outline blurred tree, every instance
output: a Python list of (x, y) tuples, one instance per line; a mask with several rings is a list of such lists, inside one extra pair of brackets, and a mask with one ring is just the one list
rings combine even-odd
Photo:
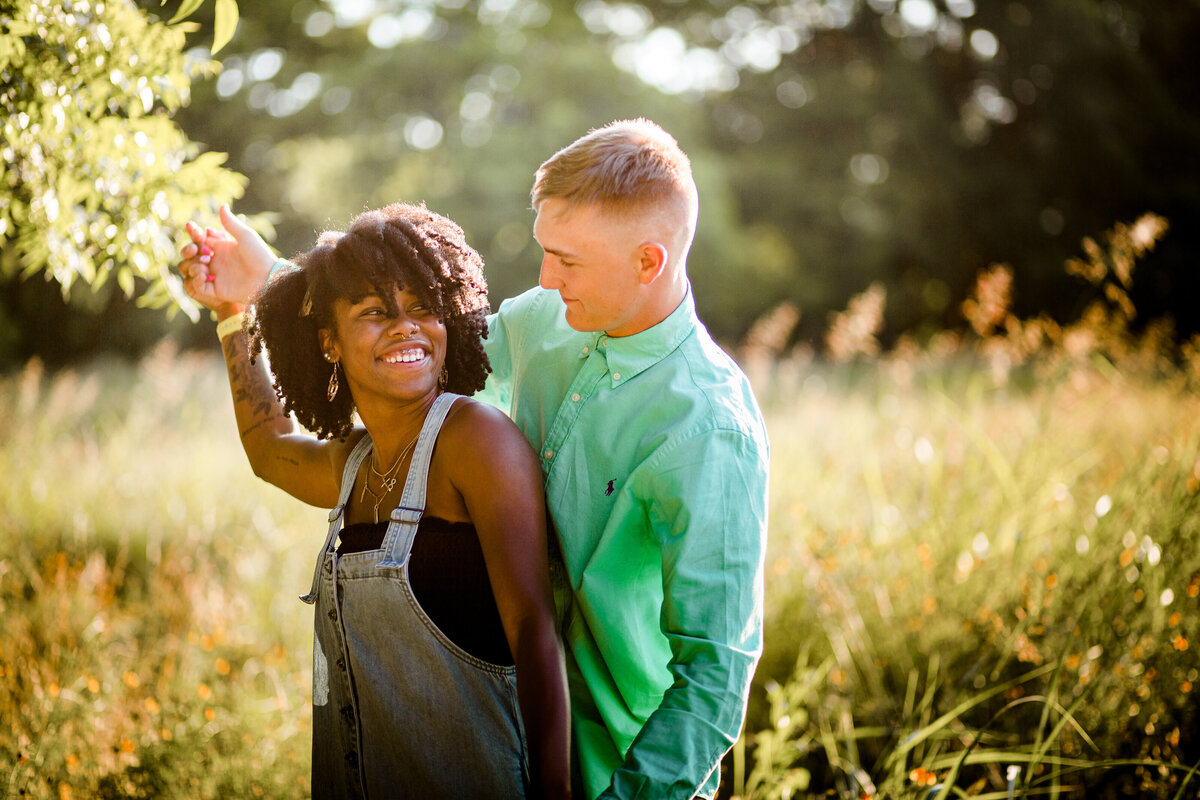
[[(626, 67), (670, 90), (703, 91), (716, 147), (728, 158), (743, 218), (776, 226), (803, 260), (794, 265), (797, 279), (784, 296), (805, 306), (841, 307), (847, 297), (878, 277), (888, 285), (890, 328), (903, 331), (926, 320), (939, 325), (960, 323), (954, 312), (976, 271), (999, 259), (1015, 265), (1018, 309), (1024, 314), (1043, 309), (1068, 319), (1086, 306), (1088, 288), (1062, 271), (1065, 259), (1078, 253), (1081, 239), (1149, 210), (1185, 221), (1200, 211), (1200, 105), (1196, 81), (1200, 4), (1189, 2), (1164, 7), (1142, 0), (1054, 0), (1038, 3), (961, 0), (832, 0), (804, 3), (764, 0), (730, 5), (701, 2), (639, 5), (642, 24), (608, 34), (623, 43)], [(1193, 263), (1200, 234), (1177, 226), (1145, 268), (1134, 294), (1145, 318), (1173, 312), (1188, 331), (1200, 327), (1192, 297), (1200, 287)], [(622, 4), (585, 0), (580, 11), (610, 22)], [(677, 63), (700, 65), (689, 73), (654, 66), (666, 49)], [(806, 316), (810, 334), (826, 323), (826, 313)]]
[[(233, 154), (234, 164), (253, 177), (249, 204), (282, 211), (280, 246), (298, 250), (326, 221), (339, 225), (355, 210), (402, 196), (425, 200), (460, 220), (490, 263), (494, 298), (532, 283), (538, 258), (521, 195), (537, 162), (581, 132), (617, 116), (650, 115), (676, 134), (696, 162), (702, 193), (702, 224), (691, 267), (702, 313), (719, 335), (733, 339), (780, 299), (803, 308), (802, 332), (815, 339), (847, 299), (878, 279), (888, 290), (887, 331), (952, 324), (978, 270), (999, 259), (1015, 265), (1018, 311), (1069, 317), (1084, 307), (1088, 289), (1061, 268), (1083, 239), (1148, 209), (1183, 218), (1198, 211), (1196, 164), (1198, 121), (1187, 36), (1200, 22), (1195, 2), (1153, 15), (1143, 0), (1055, 0), (1045, 3), (902, 0), (726, 3), (686, 0), (664, 4), (562, 0), (318, 3), (256, 5), (214, 90), (226, 103), (199, 102), (185, 120), (193, 135)], [(1145, 268), (1134, 295), (1151, 315), (1173, 311), (1187, 330), (1199, 322), (1173, 290), (1195, 286), (1194, 239), (1177, 226)]]
[(760, 240), (740, 229), (737, 199), (726, 191), (725, 166), (717, 154), (706, 152), (703, 109), (690, 99), (665, 94), (615, 67), (604, 41), (591, 32), (569, 2), (447, 3), (426, 6), (263, 2), (246, 11), (217, 81), (197, 88), (197, 101), (179, 118), (192, 137), (231, 154), (231, 165), (253, 177), (243, 207), (278, 211), (276, 247), (287, 254), (309, 247), (320, 228), (344, 225), (354, 212), (401, 198), (425, 203), (459, 221), (487, 261), (493, 304), (534, 284), (541, 254), (530, 234), (533, 218), (527, 195), (535, 168), (552, 153), (586, 131), (619, 117), (650, 116), (670, 130), (694, 158), (703, 196), (701, 232), (690, 264), (703, 316), (721, 333), (735, 332), (744, 317), (758, 312), (762, 302), (745, 298), (774, 294), (782, 269), (777, 235)]
[[(1092, 288), (1062, 270), (1083, 239), (1150, 210), (1172, 220), (1171, 232), (1141, 268), (1133, 293), (1143, 318), (1173, 311), (1185, 332), (1200, 326), (1188, 298), (1199, 288), (1191, 260), (1198, 244), (1186, 221), (1200, 209), (1200, 115), (1191, 42), (1200, 27), (1200, 2), (1153, 9), (1148, 0), (1049, 0), (1041, 4), (963, 0), (793, 0), (633, 2), (597, 0), (262, 0), (244, 9), (216, 79), (195, 84), (195, 102), (175, 116), (192, 140), (230, 156), (230, 166), (252, 178), (239, 211), (278, 210), (278, 249), (289, 254), (308, 247), (319, 229), (343, 225), (355, 211), (399, 198), (423, 201), (460, 221), (487, 260), (494, 303), (534, 282), (539, 259), (525, 192), (539, 162), (586, 130), (622, 116), (650, 116), (672, 131), (693, 158), (702, 196), (701, 225), (690, 268), (702, 316), (718, 336), (730, 342), (782, 299), (801, 308), (800, 335), (817, 342), (834, 311), (877, 280), (887, 291), (884, 343), (898, 331), (963, 324), (957, 310), (977, 271), (998, 260), (1014, 266), (1015, 311), (1023, 316), (1046, 310), (1065, 320), (1081, 312)], [(216, 3), (199, 7), (200, 44), (215, 32)], [(140, 0), (151, 11), (161, 0)]]
[[(46, 348), (49, 331), (57, 344), (87, 345), (98, 341), (91, 326), (71, 327), (76, 314), (58, 315), (58, 326), (41, 325), (46, 307), (31, 308), (28, 301), (41, 291), (21, 284), (18, 278), (40, 274), (57, 283), (65, 299), (79, 281), (96, 293), (75, 303), (76, 312), (112, 307), (112, 279), (126, 300), (137, 296), (137, 304), (158, 307), (173, 303), (196, 316), (196, 310), (169, 269), (177, 250), (175, 235), (184, 222), (217, 201), (240, 195), (245, 178), (220, 166), (226, 157), (221, 153), (201, 153), (169, 119), (187, 100), (192, 78), (212, 70), (212, 62), (183, 57), (185, 24), (168, 25), (153, 20), (127, 0), (56, 2), (16, 1), (0, 9), (0, 107), (4, 114), (0, 169), (0, 277), (4, 301), (0, 308), (0, 351), (19, 354)], [(237, 6), (229, 0), (219, 0), (223, 29)]]

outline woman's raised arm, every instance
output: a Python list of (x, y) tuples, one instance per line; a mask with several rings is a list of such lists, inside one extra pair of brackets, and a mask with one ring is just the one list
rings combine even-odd
[(294, 421), (284, 412), (263, 359), (251, 362), (248, 338), (240, 323), (240, 316), (265, 282), (276, 257), (258, 234), (235, 217), (226, 205), (221, 208), (223, 231), (187, 224), (192, 243), (183, 248), (180, 269), (188, 296), (216, 312), (241, 442), (255, 474), (304, 502), (329, 509), (337, 504), (341, 469), (356, 436), (347, 442), (321, 441), (300, 432)]

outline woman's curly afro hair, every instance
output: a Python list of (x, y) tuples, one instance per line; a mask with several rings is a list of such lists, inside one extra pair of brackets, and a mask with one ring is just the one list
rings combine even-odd
[(357, 215), (345, 232), (323, 232), (314, 248), (292, 259), (293, 268), (281, 268), (255, 298), (255, 317), (250, 329), (252, 359), (266, 349), (276, 390), (287, 412), (320, 438), (345, 438), (353, 426), (354, 401), (345, 388), (331, 402), (326, 395), (332, 366), (325, 360), (318, 333), (321, 328), (335, 330), (333, 306), (337, 299), (359, 299), (367, 286), (374, 288), (392, 314), (398, 313), (394, 297), (397, 287), (413, 292), (444, 321), (447, 332), (446, 391), (469, 395), (483, 388), (490, 366), (481, 341), (487, 336), (487, 291), (481, 256), (467, 244), (458, 224), (419, 205), (397, 203)]

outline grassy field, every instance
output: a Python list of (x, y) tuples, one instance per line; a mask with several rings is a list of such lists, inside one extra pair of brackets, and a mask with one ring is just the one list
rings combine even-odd
[[(767, 649), (754, 686), (746, 734), (726, 760), (723, 793), (752, 797), (1083, 796), (1196, 797), (1200, 778), (1188, 772), (1200, 757), (1200, 597), (1200, 398), (1181, 370), (1154, 367), (1138, 372), (1098, 355), (997, 371), (995, 359), (959, 356), (934, 360), (926, 350), (833, 366), (793, 358), (773, 363), (759, 382), (773, 447), (771, 528), (767, 572)], [(308, 792), (311, 609), (299, 602), (323, 534), (325, 513), (290, 500), (252, 477), (236, 439), (222, 365), (213, 355), (180, 354), (166, 345), (137, 364), (107, 363), (47, 375), (35, 363), (0, 380), (0, 779), (5, 797), (304, 797)]]
[(732, 758), (734, 791), (761, 798), (835, 788), (842, 797), (1031, 796), (1049, 795), (1200, 797), (1187, 772), (1200, 756), (1197, 645), (1200, 581), (1200, 399), (1177, 380), (1127, 380), (1104, 361), (1105, 369), (1073, 368), (1025, 386), (998, 386), (987, 371), (944, 366), (913, 379), (910, 365), (879, 363), (868, 369), (801, 372), (769, 405), (773, 476), (772, 537), (767, 567), (768, 644), (742, 749), (754, 753), (748, 764)]

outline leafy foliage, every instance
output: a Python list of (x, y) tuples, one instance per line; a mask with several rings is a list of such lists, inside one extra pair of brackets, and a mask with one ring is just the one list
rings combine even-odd
[(186, 59), (183, 52), (187, 23), (169, 25), (151, 19), (128, 0), (57, 2), (18, 0), (0, 18), (0, 109), (4, 118), (4, 144), (0, 152), (0, 238), (4, 243), (0, 274), (4, 276), (46, 274), (67, 294), (78, 281), (98, 290), (113, 279), (127, 298), (137, 294), (140, 304), (159, 308), (174, 303), (195, 318), (198, 312), (169, 268), (177, 259), (177, 234), (186, 220), (212, 211), (216, 203), (242, 195), (246, 178), (222, 167), (226, 154), (200, 151), (169, 118), (189, 100), (192, 78), (214, 70), (213, 62)]
[[(358, 209), (398, 199), (421, 200), (460, 221), (488, 263), (493, 304), (533, 283), (538, 260), (525, 193), (538, 162), (584, 131), (620, 116), (652, 116), (675, 134), (694, 160), (702, 193), (700, 229), (689, 267), (702, 317), (721, 340), (735, 342), (768, 309), (785, 300), (803, 312), (792, 338), (818, 343), (831, 313), (875, 283), (890, 301), (875, 337), (885, 346), (906, 330), (929, 335), (952, 323), (976, 271), (994, 261), (1008, 263), (1022, 292), (1011, 298), (1017, 311), (1070, 323), (1085, 310), (1059, 266), (1083, 236), (1148, 209), (1174, 220), (1191, 219), (1200, 207), (1194, 176), (1200, 126), (1193, 74), (1200, 15), (1192, 3), (1163, 11), (1145, 0), (1054, 0), (1045, 4), (870, 0), (652, 3), (556, 0), (336, 3), (263, 0), (238, 10), (231, 0), (176, 3), (173, 18), (200, 31), (191, 63), (211, 72), (209, 40), (224, 59), (218, 78), (192, 83), (196, 101), (173, 116), (191, 138), (230, 155), (229, 166), (252, 178), (239, 211), (279, 211), (278, 248), (289, 254), (310, 246), (316, 230), (341, 225)], [(1170, 312), (1185, 333), (1200, 327), (1195, 306), (1182, 300), (1200, 290), (1191, 255), (1198, 247), (1194, 226), (1176, 224), (1152, 256), (1131, 299), (1155, 317)], [(97, 279), (125, 263), (125, 290), (143, 273), (120, 235), (114, 255), (102, 234), (96, 247), (72, 246), (93, 261)], [(49, 245), (29, 242), (64, 275), (80, 275), (55, 246), (73, 241), (64, 209)], [(164, 190), (173, 208), (162, 238), (172, 234), (188, 200)], [(0, 320), (0, 347), (32, 324), (18, 309), (6, 335)], [(17, 248), (8, 246), (8, 275), (22, 270)], [(52, 60), (44, 62), (49, 81), (64, 80)], [(32, 188), (16, 203), (34, 214)], [(73, 302), (68, 317), (96, 313)], [(144, 218), (157, 188), (136, 207)], [(148, 13), (165, 0), (137, 0)], [(155, 114), (172, 114), (165, 101), (155, 100)], [(165, 151), (179, 144), (157, 139), (151, 146)], [(95, 187), (90, 172), (75, 184)]]

